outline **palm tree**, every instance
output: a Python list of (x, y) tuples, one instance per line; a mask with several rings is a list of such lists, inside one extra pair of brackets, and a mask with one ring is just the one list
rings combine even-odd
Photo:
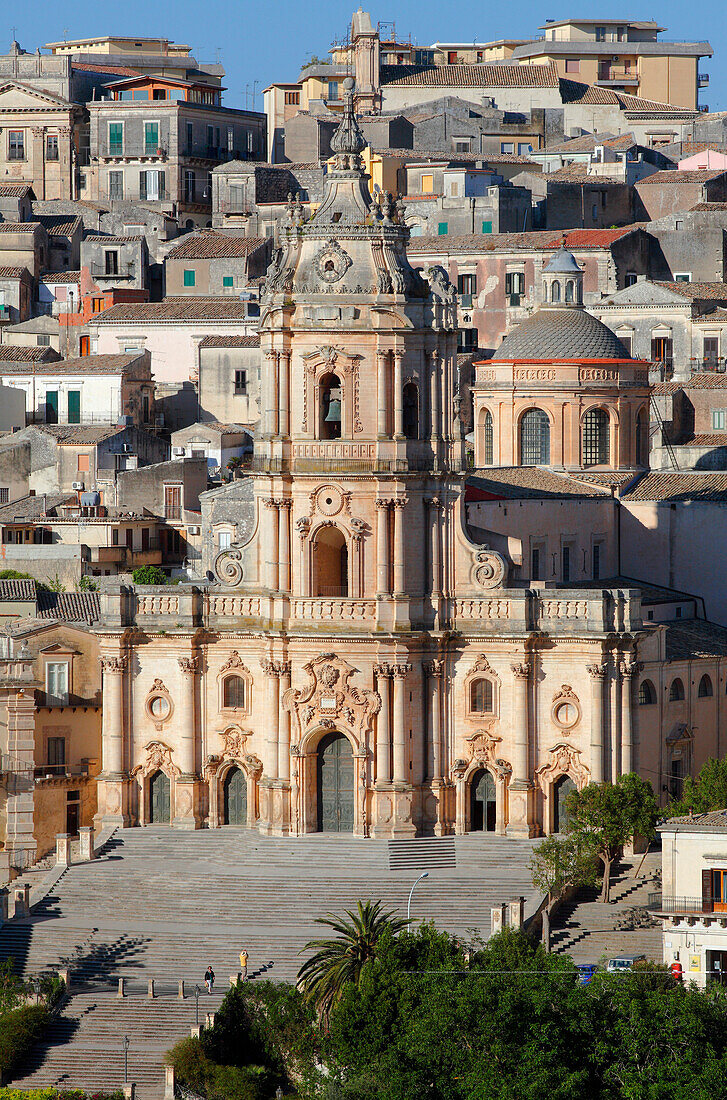
[(301, 967), (298, 974), (298, 986), (303, 992), (306, 999), (314, 1003), (320, 1015), (327, 1018), (347, 982), (358, 984), (364, 964), (375, 955), (378, 943), (385, 931), (395, 934), (408, 925), (408, 919), (395, 916), (393, 911), (382, 912), (382, 902), (358, 901), (358, 913), (344, 911), (350, 922), (330, 915), (315, 921), (331, 928), (339, 934), (339, 939), (310, 940), (301, 951), (316, 951)]

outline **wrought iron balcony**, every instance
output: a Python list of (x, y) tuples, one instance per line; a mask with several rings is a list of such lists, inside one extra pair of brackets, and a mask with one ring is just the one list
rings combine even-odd
[(727, 902), (722, 902), (707, 898), (682, 896), (664, 895), (660, 893), (653, 893), (648, 896), (646, 908), (653, 912), (670, 916), (677, 916), (696, 917), (716, 914), (727, 919)]

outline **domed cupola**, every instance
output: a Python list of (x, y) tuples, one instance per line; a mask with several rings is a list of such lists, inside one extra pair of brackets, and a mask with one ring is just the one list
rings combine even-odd
[(543, 270), (543, 303), (574, 305), (578, 306), (583, 304), (583, 270), (579, 266), (573, 254), (567, 249), (564, 243), (561, 247), (551, 258)]

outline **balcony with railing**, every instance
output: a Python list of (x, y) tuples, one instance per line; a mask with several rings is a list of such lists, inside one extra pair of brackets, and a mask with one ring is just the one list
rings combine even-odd
[(709, 86), (710, 79), (709, 74), (705, 74), (699, 73), (697, 79), (697, 84), (698, 88), (705, 88)]
[(709, 372), (724, 373), (727, 369), (727, 358), (711, 356), (706, 358), (692, 358), (690, 361), (690, 366), (693, 373), (704, 372)]
[(705, 916), (714, 917), (727, 921), (727, 902), (720, 902), (708, 897), (699, 897), (664, 895), (659, 892), (648, 895), (646, 908), (655, 914), (674, 917), (701, 918)]
[(89, 775), (89, 767), (88, 763), (76, 765), (72, 765), (65, 763), (48, 764), (36, 765), (33, 770), (35, 778), (59, 777), (78, 778), (84, 777)]

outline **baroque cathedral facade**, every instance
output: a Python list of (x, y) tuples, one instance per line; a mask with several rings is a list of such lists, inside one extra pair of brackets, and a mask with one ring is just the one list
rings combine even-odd
[[(98, 782), (100, 822), (132, 825), (167, 822), (182, 829), (243, 824), (277, 836), (323, 830), (389, 838), (483, 830), (521, 838), (558, 830), (563, 796), (591, 780), (612, 779), (638, 765), (633, 713), (641, 619), (639, 593), (627, 588), (540, 588), (512, 583), (513, 562), (505, 550), (473, 541), (467, 527), (465, 446), (458, 391), (456, 293), (441, 268), (419, 273), (408, 262), (402, 208), (387, 195), (372, 201), (361, 160), (364, 143), (347, 86), (346, 109), (332, 144), (335, 156), (322, 203), (309, 220), (295, 201), (261, 294), (262, 412), (243, 527), (247, 534), (217, 554), (212, 583), (163, 589), (119, 588), (104, 594), (99, 638), (103, 672), (103, 769)], [(478, 462), (548, 464), (551, 446), (564, 464), (581, 465), (576, 420), (592, 406), (613, 411), (599, 458), (604, 468), (624, 469), (641, 461), (640, 418), (649, 399), (645, 373), (580, 305), (579, 274), (562, 255), (546, 278), (563, 285), (522, 344), (496, 355), (474, 396)], [(544, 324), (553, 346), (538, 352)], [(558, 332), (575, 345), (560, 353)]]

